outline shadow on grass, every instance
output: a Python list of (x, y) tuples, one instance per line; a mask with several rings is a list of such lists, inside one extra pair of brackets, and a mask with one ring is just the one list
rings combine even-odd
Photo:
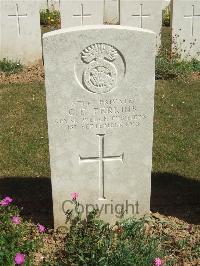
[(23, 208), (21, 213), (24, 218), (29, 219), (31, 218), (35, 223), (40, 223), (45, 225), (49, 227), (53, 227), (53, 214), (52, 203), (51, 186), (51, 182), (50, 178), (40, 178), (26, 177), (28, 178), (20, 177), (10, 177), (6, 178), (0, 178), (0, 196), (9, 196), (14, 199), (14, 203), (20, 208)]
[(166, 173), (152, 173), (152, 182), (151, 205), (151, 212), (158, 212), (165, 215), (169, 216), (173, 216), (192, 224), (200, 224), (200, 182), (198, 181), (183, 177), (176, 174)]
[[(166, 173), (153, 173), (152, 176), (151, 211), (156, 212), (169, 216), (173, 216), (183, 220), (189, 223), (200, 224), (200, 182), (182, 177), (174, 174)], [(0, 178), (0, 196), (9, 196), (15, 199), (15, 202), (19, 208), (23, 207), (22, 214), (26, 219), (30, 218), (36, 223), (44, 224), (49, 227), (53, 227), (53, 213), (52, 206), (51, 183), (50, 178), (31, 178), (10, 177), (8, 178)]]

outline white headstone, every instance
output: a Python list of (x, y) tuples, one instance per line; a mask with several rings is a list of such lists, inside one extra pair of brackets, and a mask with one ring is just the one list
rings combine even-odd
[(157, 37), (157, 49), (160, 47), (161, 41), (162, 16), (162, 7), (163, 1), (161, 0), (151, 0), (153, 1), (145, 0), (144, 1), (138, 0), (121, 0), (120, 3), (120, 25), (124, 25), (142, 28), (151, 30), (156, 33)]
[(125, 216), (142, 215), (150, 211), (150, 187), (152, 156), (153, 125), (155, 61), (155, 34), (146, 30), (128, 27), (102, 25), (104, 26), (86, 26), (60, 30), (45, 34), (44, 39), (44, 54), (46, 85), (50, 154), (55, 226), (63, 225), (65, 220), (64, 211), (72, 208), (70, 192), (79, 192), (80, 211), (86, 213), (88, 209), (99, 208), (102, 218), (107, 221), (115, 221), (123, 212)]
[(162, 5), (163, 10), (169, 6), (170, 6), (171, 1), (169, 0), (163, 0)]
[(83, 1), (77, 0), (61, 0), (60, 4), (61, 20), (61, 28), (77, 26), (103, 24), (104, 0), (93, 0), (95, 1), (87, 0), (81, 0)]
[(104, 5), (104, 22), (107, 24), (112, 24), (114, 25), (119, 24), (119, 8), (120, 0), (105, 0)]
[(60, 8), (60, 1), (62, 0), (47, 0), (48, 4), (48, 8), (51, 10), (59, 10)]
[(53, 11), (55, 10), (59, 11), (60, 7), (60, 1), (62, 0), (36, 0), (34, 1), (39, 1), (40, 3), (40, 8), (43, 9), (50, 9), (48, 10)]
[(40, 14), (39, 16), (40, 2), (38, 1), (30, 1), (26, 0), (22, 1), (7, 0), (0, 2), (1, 8), (1, 18), (0, 22), (1, 28), (1, 58), (7, 58), (11, 60), (19, 60), (25, 64), (32, 63), (42, 58), (41, 34), (40, 25)]
[(173, 2), (173, 7), (172, 30), (173, 42), (172, 47), (174, 52), (180, 55), (182, 59), (190, 60), (191, 58), (195, 58), (200, 60), (200, 1), (186, 0), (177, 0)]
[(39, 3), (40, 10), (44, 10), (48, 9), (48, 0), (37, 0)]

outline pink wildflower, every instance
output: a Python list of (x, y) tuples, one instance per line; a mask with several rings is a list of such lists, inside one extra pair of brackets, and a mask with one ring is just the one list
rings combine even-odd
[(8, 206), (13, 200), (13, 199), (9, 197), (5, 197), (1, 202), (0, 200), (0, 205), (3, 206)]
[(155, 258), (154, 262), (154, 266), (161, 266), (162, 264), (162, 260), (159, 258)]
[(79, 194), (80, 193), (74, 192), (71, 193), (72, 200), (76, 200), (78, 198)]
[(45, 226), (44, 226), (40, 224), (38, 224), (38, 228), (40, 233), (44, 233), (46, 230)]
[(17, 225), (21, 223), (20, 218), (17, 216), (13, 216), (11, 220), (13, 223)]
[(15, 257), (15, 263), (18, 265), (23, 265), (25, 261), (25, 255), (21, 253), (17, 253)]

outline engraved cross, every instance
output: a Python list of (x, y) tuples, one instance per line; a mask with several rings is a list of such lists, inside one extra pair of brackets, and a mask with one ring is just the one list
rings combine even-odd
[(140, 18), (140, 27), (143, 28), (143, 18), (146, 18), (151, 16), (149, 15), (145, 14), (147, 15), (143, 14), (143, 4), (140, 4), (140, 14), (138, 15), (133, 15), (131, 16)]
[(195, 16), (195, 7), (196, 6), (192, 5), (192, 15), (184, 15), (184, 18), (188, 18), (192, 19), (192, 36), (194, 36), (194, 21), (195, 17), (199, 18), (200, 20), (200, 14), (198, 15), (196, 14)]
[(79, 154), (79, 163), (87, 163), (98, 162), (99, 164), (99, 199), (106, 199), (105, 197), (104, 184), (105, 186), (104, 173), (104, 163), (107, 162), (111, 161), (115, 161), (117, 160), (122, 162), (123, 164), (124, 153), (120, 154), (122, 155), (109, 156), (105, 156), (104, 153), (104, 138), (105, 134), (97, 134), (97, 135), (99, 138), (99, 156), (95, 157), (81, 157)]
[(73, 17), (80, 17), (81, 19), (81, 26), (85, 25), (84, 24), (84, 17), (91, 17), (91, 14), (84, 14), (84, 8), (82, 2), (81, 5), (81, 14), (74, 14)]
[(17, 18), (17, 22), (18, 36), (20, 36), (21, 31), (20, 22), (20, 18), (27, 18), (27, 14), (24, 14), (20, 15), (19, 12), (19, 7), (17, 3), (16, 5), (16, 14), (10, 15), (7, 16), (10, 17), (16, 17)]

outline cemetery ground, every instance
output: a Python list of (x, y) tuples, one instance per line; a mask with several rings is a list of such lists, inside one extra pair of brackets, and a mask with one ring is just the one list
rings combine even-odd
[[(199, 91), (200, 85), (200, 76), (198, 70), (188, 78), (181, 74), (182, 64), (174, 75), (181, 75), (178, 79), (173, 77), (174, 71), (173, 66), (168, 73), (167, 80), (156, 80), (155, 101), (154, 134), (152, 183), (151, 200), (151, 208), (152, 214), (142, 219), (126, 221), (112, 227), (99, 221), (92, 212), (87, 221), (77, 216), (69, 218), (67, 233), (64, 229), (56, 231), (52, 231), (53, 221), (50, 175), (44, 77), (43, 69), (41, 65), (30, 67), (19, 73), (8, 75), (1, 73), (0, 80), (1, 114), (1, 139), (0, 200), (5, 196), (11, 197), (1, 202), (0, 211), (0, 265), (13, 265), (16, 260), (22, 264), (25, 258), (25, 265), (136, 265), (140, 266), (153, 265), (180, 265), (187, 266), (200, 264), (200, 210), (199, 206), (200, 190), (199, 174), (200, 170), (199, 157), (199, 144), (198, 140), (199, 132), (198, 111), (200, 103)], [(160, 76), (165, 74), (161, 67)], [(42, 224), (51, 229), (46, 231)], [(165, 45), (169, 45), (166, 38)]]
[[(134, 258), (129, 258), (131, 263), (125, 265), (149, 265), (150, 261), (159, 255), (165, 263), (164, 265), (198, 265), (200, 233), (199, 196), (200, 187), (199, 176), (199, 148), (197, 143), (199, 126), (198, 121), (199, 92), (200, 80), (196, 78), (190, 81), (174, 80), (158, 80), (156, 83), (153, 162), (151, 211), (161, 214), (153, 214), (150, 218), (119, 227), (124, 232), (119, 234), (114, 231), (117, 227), (113, 229), (102, 228), (94, 224), (88, 224), (84, 229), (83, 224), (79, 222), (76, 230), (72, 227), (67, 237), (60, 233), (49, 232), (41, 235), (37, 231), (37, 226), (31, 223), (23, 222), (18, 228), (9, 221), (12, 211), (5, 210), (1, 207), (1, 219), (6, 223), (0, 225), (1, 229), (8, 237), (1, 235), (1, 243), (8, 247), (11, 240), (13, 247), (12, 255), (17, 252), (19, 242), (21, 246), (20, 250), (27, 254), (30, 259), (35, 256), (34, 265), (69, 265), (76, 263), (83, 266), (82, 261), (93, 260), (87, 252), (89, 243), (93, 246), (94, 236), (100, 230), (97, 244), (102, 243), (104, 237), (111, 242), (107, 247), (103, 243), (104, 248), (91, 251), (95, 253), (95, 260), (103, 258), (109, 249), (111, 253), (109, 265), (114, 265), (114, 257), (118, 259), (117, 254), (124, 255), (131, 250), (139, 254)], [(50, 175), (48, 145), (45, 93), (42, 70), (37, 70), (30, 68), (22, 81), (13, 78), (13, 83), (0, 84), (1, 98), (1, 133), (2, 137), (1, 148), (0, 195), (10, 195), (19, 208), (23, 207), (22, 216), (24, 220), (32, 218), (35, 224), (40, 223), (52, 227), (52, 213)], [(11, 261), (11, 254), (1, 253), (0, 260)], [(80, 244), (77, 234), (81, 233), (85, 232), (85, 237)], [(138, 228), (144, 228), (143, 237), (137, 235), (141, 233)], [(28, 74), (30, 80), (35, 79), (40, 81), (27, 82)], [(130, 243), (126, 247), (125, 238), (129, 239)], [(106, 265), (103, 260), (96, 265)], [(77, 247), (72, 250), (72, 241)], [(25, 240), (21, 241), (22, 235), (26, 235)], [(76, 258), (78, 249), (80, 253), (78, 259)], [(71, 261), (65, 259), (71, 255)], [(41, 248), (41, 241), (46, 244)], [(35, 262), (44, 257), (43, 261)]]

